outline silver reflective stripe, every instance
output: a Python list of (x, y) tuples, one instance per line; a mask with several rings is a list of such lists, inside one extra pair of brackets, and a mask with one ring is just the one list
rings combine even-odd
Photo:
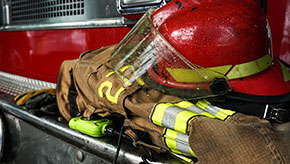
[(195, 113), (199, 114), (204, 112), (202, 109), (194, 105), (191, 106), (187, 108), (186, 109)]
[(185, 134), (178, 132), (174, 130), (168, 129), (166, 129), (165, 128), (163, 138), (164, 136), (164, 142), (167, 147), (172, 151), (170, 152), (181, 154), (188, 156), (192, 156), (196, 157), (196, 156), (189, 146), (189, 141), (188, 143), (189, 136)]
[(184, 133), (184, 134), (188, 132), (189, 123), (195, 116), (200, 115), (204, 115), (209, 117), (213, 117), (209, 114), (208, 114), (204, 111), (190, 102), (186, 101), (181, 101), (177, 103), (160, 103), (155, 105), (150, 116), (150, 120), (156, 125), (172, 129), (179, 132)]
[(185, 110), (183, 109), (175, 106), (171, 106), (167, 108), (164, 113), (162, 120), (162, 126), (172, 129), (174, 129), (176, 118), (176, 116), (181, 112)]
[(212, 118), (217, 118), (223, 120), (227, 119), (230, 115), (231, 116), (237, 112), (235, 112), (227, 109), (223, 109), (216, 106), (211, 105), (206, 99), (201, 99), (203, 100), (200, 100), (195, 104), (199, 107), (208, 113), (214, 117)]
[(176, 142), (176, 146), (177, 150), (178, 150), (183, 153), (187, 155), (191, 155), (190, 151), (190, 147), (188, 141), (189, 136), (181, 133), (178, 133), (176, 139), (175, 138)]
[(207, 112), (212, 113), (210, 114), (215, 115), (222, 109), (211, 105), (207, 105), (205, 109), (203, 109)]

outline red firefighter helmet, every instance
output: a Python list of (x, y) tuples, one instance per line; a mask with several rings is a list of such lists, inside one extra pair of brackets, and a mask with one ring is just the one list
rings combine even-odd
[(259, 6), (253, 0), (194, 0), (190, 1), (186, 0), (175, 0), (154, 12), (149, 11), (122, 41), (113, 53), (112, 59), (116, 64), (115, 70), (128, 87), (136, 79), (139, 84), (143, 85), (142, 79), (149, 85), (170, 94), (185, 97), (197, 97), (210, 96), (224, 94), (228, 91), (228, 87), (237, 92), (254, 95), (272, 96), (285, 94), (290, 91), (289, 72), (286, 67), (282, 62), (272, 58), (270, 35), (265, 15)]

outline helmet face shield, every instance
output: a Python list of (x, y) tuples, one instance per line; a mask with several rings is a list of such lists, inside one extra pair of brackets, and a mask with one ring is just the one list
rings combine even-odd
[(213, 70), (201, 67), (190, 62), (185, 58), (170, 45), (157, 30), (152, 23), (151, 16), (154, 10), (149, 10), (119, 44), (112, 54), (111, 61), (115, 71), (118, 75), (124, 86), (124, 87), (128, 87), (136, 82), (140, 85), (151, 87), (154, 89), (159, 90), (171, 95), (189, 98), (209, 97), (226, 93), (228, 89), (227, 81), (224, 74)]

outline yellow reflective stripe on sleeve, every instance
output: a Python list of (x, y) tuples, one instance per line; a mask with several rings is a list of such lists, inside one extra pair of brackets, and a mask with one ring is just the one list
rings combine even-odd
[(190, 107), (194, 105), (194, 104), (188, 101), (182, 101), (175, 103), (175, 105), (181, 108), (184, 108), (185, 109)]
[(164, 132), (163, 136), (165, 145), (173, 152), (179, 154), (190, 156), (192, 156), (197, 157), (191, 149), (188, 142), (188, 135), (181, 133), (175, 131), (170, 129), (165, 129)]
[(174, 104), (168, 103), (158, 103), (160, 104), (156, 104), (153, 110), (150, 118), (153, 123), (160, 126), (176, 130), (177, 131), (184, 133), (186, 133), (188, 129), (188, 123), (194, 116), (199, 115), (185, 109), (179, 107)]
[(211, 114), (203, 110), (199, 107), (188, 101), (181, 101), (181, 102), (174, 104), (177, 106), (181, 108), (183, 108), (190, 111), (202, 116), (211, 117), (209, 118), (214, 118), (216, 117)]
[(175, 122), (174, 127), (173, 129), (179, 132), (186, 134), (188, 130), (188, 126), (190, 121), (193, 117), (197, 115), (197, 114), (194, 113), (190, 111), (184, 110), (181, 112), (180, 112), (176, 115), (176, 119)]
[(202, 99), (200, 100), (196, 103), (197, 106), (204, 110), (209, 104), (210, 106), (210, 102), (206, 101), (208, 100)]
[(188, 101), (181, 101), (177, 103), (160, 103), (155, 105), (150, 116), (150, 120), (156, 125), (168, 128), (173, 129), (176, 131), (183, 133), (187, 133), (189, 129), (189, 122), (197, 116), (204, 116), (212, 118), (216, 118), (217, 117), (208, 112), (201, 109), (192, 103)]
[(181, 152), (177, 150), (176, 146), (176, 142), (175, 140), (177, 136), (177, 133), (176, 133), (172, 130), (166, 128), (164, 129), (164, 133), (163, 137), (165, 145), (173, 152), (175, 153), (182, 154)]
[(150, 118), (153, 123), (157, 125), (162, 126), (162, 121), (164, 114), (165, 111), (168, 107), (173, 106), (175, 105), (168, 103), (159, 103), (161, 104), (156, 104), (154, 108), (153, 109), (151, 116), (151, 118)]
[(219, 111), (216, 115), (217, 118), (222, 120), (226, 120), (229, 116), (231, 116), (237, 112), (235, 112), (231, 110), (223, 109)]
[(203, 99), (201, 100), (199, 100), (196, 104), (196, 106), (200, 107), (200, 108), (209, 113), (210, 113), (216, 118), (223, 120), (227, 119), (230, 115), (231, 116), (236, 113), (237, 112), (235, 112), (231, 110), (223, 109), (216, 106), (211, 105), (207, 100)]
[(192, 83), (195, 82), (207, 82), (211, 81), (215, 78), (224, 78), (225, 75), (229, 80), (234, 79), (250, 76), (260, 72), (264, 70), (270, 66), (272, 62), (272, 57), (267, 54), (262, 57), (252, 61), (244, 63), (233, 65), (235, 66), (229, 65), (219, 66), (215, 67), (201, 68), (188, 69), (180, 68), (166, 68), (166, 69), (174, 79), (178, 82)]
[(235, 79), (245, 77), (252, 75), (253, 75), (262, 71), (269, 67), (272, 63), (272, 57), (268, 54), (258, 59), (245, 63), (235, 65), (231, 70), (226, 76), (230, 79)]
[(173, 156), (189, 164), (194, 164), (194, 161), (191, 159), (183, 155), (175, 153), (171, 153)]
[(288, 68), (287, 70), (287, 68), (281, 61), (277, 60), (279, 63), (280, 64), (284, 79), (285, 82), (288, 82), (290, 79), (290, 73)]

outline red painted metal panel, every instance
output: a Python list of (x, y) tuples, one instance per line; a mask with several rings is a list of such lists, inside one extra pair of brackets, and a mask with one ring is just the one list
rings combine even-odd
[(50, 30), (34, 31), (0, 32), (0, 70), (6, 72), (41, 80), (52, 82), (56, 82), (58, 70), (63, 60), (74, 59), (79, 57), (80, 53), (88, 50), (100, 48), (102, 46), (106, 46), (117, 43), (126, 35), (130, 28), (126, 27), (121, 27), (117, 28), (107, 28), (85, 29)]
[(272, 34), (273, 49), (274, 55), (280, 58), (289, 64), (290, 64), (290, 12), (290, 0), (268, 0), (267, 5), (267, 13), (271, 30)]
[[(100, 47), (118, 43), (131, 28), (125, 27), (120, 27), (118, 28), (107, 28), (85, 29), (53, 30), (31, 31), (5, 32), (0, 32), (0, 71), (3, 71), (15, 74), (33, 78), (52, 82), (56, 82), (57, 75), (61, 62), (64, 60), (77, 58), (83, 51), (100, 48)], [(272, 33), (273, 47), (274, 55), (282, 59), (290, 65), (290, 0), (281, 0), (277, 1), (273, 0), (268, 0), (267, 5), (267, 13)]]

